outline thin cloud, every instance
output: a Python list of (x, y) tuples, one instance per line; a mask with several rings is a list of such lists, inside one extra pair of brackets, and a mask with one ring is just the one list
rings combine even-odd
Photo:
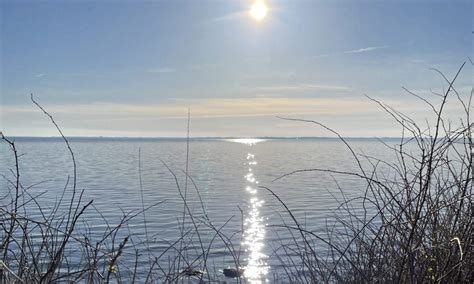
[[(186, 99), (149, 105), (137, 104), (125, 104), (107, 103), (52, 105), (47, 108), (54, 115), (61, 117), (84, 117), (95, 120), (145, 120), (153, 118), (166, 119), (181, 119), (186, 117), (186, 110), (191, 107), (194, 118), (252, 117), (283, 115), (300, 115), (304, 114), (337, 115), (352, 113), (366, 113), (373, 110), (373, 103), (368, 100), (362, 101), (358, 98), (347, 98), (343, 100), (324, 98), (244, 98), (222, 99)], [(38, 110), (32, 106), (4, 106), (2, 112), (8, 116), (34, 115), (38, 114)]]
[[(188, 109), (191, 109), (194, 136), (275, 136), (284, 133), (275, 128), (285, 128), (284, 134), (291, 136), (308, 136), (308, 125), (297, 126), (277, 120), (274, 116), (301, 117), (305, 116), (329, 123), (343, 132), (346, 136), (358, 136), (362, 133), (366, 136), (394, 136), (399, 134), (398, 126), (379, 108), (371, 100), (347, 96), (342, 98), (272, 98), (186, 99), (175, 101), (165, 101), (148, 104), (128, 104), (106, 103), (50, 105), (45, 106), (54, 117), (61, 121), (68, 135), (87, 136), (182, 136), (186, 125)], [(11, 135), (36, 136), (53, 136), (58, 135), (50, 123), (34, 105), (0, 105), (1, 112), (4, 114), (3, 129)], [(395, 95), (392, 100), (384, 100), (384, 102), (405, 113), (422, 114), (426, 106), (424, 102), (416, 101), (408, 104), (403, 100), (397, 100)], [(451, 111), (453, 119), (460, 113), (458, 109)], [(281, 123), (277, 126), (269, 127), (270, 123)], [(242, 118), (241, 122), (237, 124), (235, 118)], [(364, 131), (360, 132), (360, 125), (364, 125)]]
[(43, 73), (38, 73), (40, 74), (36, 74), (35, 77), (39, 78), (44, 76), (47, 74)]
[(332, 57), (344, 55), (349, 54), (358, 54), (362, 53), (369, 52), (382, 49), (388, 48), (391, 46), (385, 45), (383, 46), (373, 46), (362, 48), (335, 53), (329, 54), (324, 54), (312, 56), (313, 59), (318, 59)]
[(388, 48), (388, 46), (384, 45), (386, 46), (377, 46), (362, 48), (353, 50), (345, 51), (344, 54), (354, 54), (367, 52), (381, 49)]
[(291, 85), (280, 85), (276, 86), (258, 87), (254, 90), (257, 92), (266, 92), (264, 93), (273, 92), (290, 92), (309, 91), (313, 90), (328, 91), (336, 91), (341, 92), (350, 91), (353, 89), (347, 86), (333, 85), (310, 84), (295, 84)]

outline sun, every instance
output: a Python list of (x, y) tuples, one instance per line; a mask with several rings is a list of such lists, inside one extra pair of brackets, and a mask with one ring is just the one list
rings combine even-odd
[(253, 19), (259, 22), (263, 20), (266, 16), (268, 11), (268, 7), (267, 6), (263, 0), (255, 0), (257, 1), (253, 3), (249, 11), (249, 13)]

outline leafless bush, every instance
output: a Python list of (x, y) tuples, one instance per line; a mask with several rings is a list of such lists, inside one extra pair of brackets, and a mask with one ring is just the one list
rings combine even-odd
[[(284, 175), (278, 179), (302, 172), (328, 173), (335, 176), (348, 176), (362, 179), (366, 184), (366, 191), (356, 199), (345, 198), (338, 211), (339, 221), (335, 224), (328, 224), (326, 233), (324, 237), (303, 229), (286, 206), (271, 189), (265, 188), (278, 199), (292, 217), (294, 225), (284, 224), (283, 227), (300, 235), (292, 244), (285, 244), (285, 250), (296, 250), (304, 269), (291, 268), (286, 271), (287, 278), (305, 282), (345, 282), (358, 283), (362, 282), (397, 283), (446, 282), (469, 282), (473, 280), (473, 237), (472, 222), (474, 214), (473, 197), (473, 125), (470, 115), (473, 91), (465, 98), (456, 89), (454, 84), (464, 64), (450, 81), (440, 72), (436, 70), (446, 82), (448, 86), (438, 107), (407, 89), (413, 95), (423, 100), (436, 116), (433, 126), (423, 128), (408, 116), (377, 100), (369, 97), (400, 124), (403, 135), (397, 147), (387, 146), (396, 153), (398, 162), (390, 163), (371, 157), (357, 154), (340, 134), (319, 122), (299, 119), (284, 119), (311, 123), (321, 126), (339, 137), (351, 153), (359, 168), (359, 172), (347, 172), (330, 169), (315, 168), (300, 170)], [(464, 111), (462, 120), (456, 125), (445, 118), (443, 111), (446, 105), (448, 96), (454, 96)], [(280, 258), (283, 266), (294, 267), (289, 258)], [(417, 151), (406, 151), (407, 144), (416, 145)]]

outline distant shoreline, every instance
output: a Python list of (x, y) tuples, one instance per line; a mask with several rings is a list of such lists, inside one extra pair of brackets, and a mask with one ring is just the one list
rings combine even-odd
[[(135, 140), (136, 141), (144, 140), (149, 141), (175, 141), (180, 140), (185, 141), (188, 139), (185, 137), (125, 137), (103, 136), (70, 136), (66, 139), (73, 141), (83, 140), (82, 141), (92, 140), (115, 141), (123, 140), (122, 141), (130, 140), (131, 141)], [(334, 137), (190, 137), (189, 140), (194, 141), (203, 141), (222, 140), (226, 140), (248, 138), (256, 139), (273, 140), (340, 140), (340, 138)], [(58, 136), (12, 136), (8, 138), (14, 139), (18, 141), (25, 140), (62, 140), (62, 137)], [(352, 140), (400, 140), (402, 137), (343, 137), (343, 139)]]

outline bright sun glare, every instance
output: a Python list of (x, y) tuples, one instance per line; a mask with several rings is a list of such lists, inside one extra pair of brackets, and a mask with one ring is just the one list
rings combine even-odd
[(265, 4), (263, 0), (256, 0), (256, 1), (251, 7), (249, 12), (252, 18), (253, 18), (257, 21), (262, 21), (265, 17), (267, 15), (268, 9), (267, 5)]

